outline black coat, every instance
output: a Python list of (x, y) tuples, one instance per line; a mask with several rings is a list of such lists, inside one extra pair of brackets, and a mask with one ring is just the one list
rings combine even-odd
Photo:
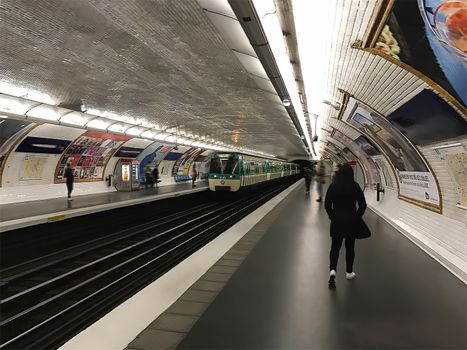
[[(354, 182), (343, 188), (335, 183), (332, 183), (328, 189), (325, 199), (325, 209), (331, 221), (330, 234), (333, 237), (338, 237), (355, 238), (357, 228), (366, 209), (366, 203), (364, 195), (358, 184)], [(358, 202), (358, 210), (356, 205)]]
[(64, 177), (66, 178), (66, 182), (69, 183), (73, 183), (74, 181), (74, 173), (72, 167), (68, 167), (68, 165), (65, 169)]

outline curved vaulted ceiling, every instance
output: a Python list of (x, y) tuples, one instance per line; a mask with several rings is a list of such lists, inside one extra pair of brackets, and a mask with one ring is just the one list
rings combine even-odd
[(284, 157), (305, 156), (306, 151), (295, 128), (280, 101), (272, 101), (269, 92), (261, 90), (239, 61), (238, 57), (227, 45), (196, 0), (171, 1), (167, 0), (103, 1), (83, 0), (72, 1), (52, 0), (45, 1), (3, 0), (0, 4), (0, 35), (2, 46), (0, 53), (0, 81), (33, 91), (40, 95), (43, 102), (68, 105), (82, 103), (89, 109), (111, 112), (145, 120), (156, 125), (161, 129), (177, 130), (180, 134), (202, 139), (222, 141), (235, 146), (244, 146), (271, 154)]

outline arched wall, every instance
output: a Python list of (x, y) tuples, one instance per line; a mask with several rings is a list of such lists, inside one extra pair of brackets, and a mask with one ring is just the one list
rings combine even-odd
[[(2, 161), (2, 181), (0, 189), (0, 202), (4, 204), (27, 201), (53, 198), (66, 197), (66, 186), (62, 183), (57, 183), (56, 173), (58, 166), (68, 147), (85, 135), (86, 131), (71, 127), (44, 123), (35, 125), (15, 139), (9, 141), (9, 149), (1, 152), (6, 156)], [(150, 140), (137, 138), (130, 138), (116, 149), (105, 165), (102, 178), (87, 182), (75, 181), (73, 195), (82, 195), (116, 191), (113, 186), (108, 186), (106, 179), (109, 174), (113, 174), (118, 160), (124, 158), (130, 158), (129, 153), (120, 155), (119, 150), (139, 151), (143, 154), (157, 152), (157, 159), (162, 160), (172, 150), (173, 145), (161, 143), (159, 148), (150, 148), (155, 142)], [(200, 175), (208, 173), (208, 163), (210, 151), (201, 149), (196, 153), (207, 157), (196, 158), (195, 161), (202, 158), (197, 164)], [(176, 181), (171, 173), (161, 177), (161, 185), (169, 185), (181, 182)], [(184, 153), (191, 148), (180, 146), (178, 152)], [(53, 149), (53, 144), (59, 144), (59, 150)], [(44, 145), (39, 144), (42, 139), (49, 142)], [(189, 169), (193, 166), (190, 160)]]

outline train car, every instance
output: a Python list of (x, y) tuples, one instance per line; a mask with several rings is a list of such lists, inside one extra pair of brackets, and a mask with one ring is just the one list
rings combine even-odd
[(236, 192), (242, 189), (276, 179), (297, 174), (299, 173), (299, 165), (282, 161), (258, 157), (251, 156), (239, 153), (213, 153), (211, 157), (209, 177), (209, 187), (211, 191), (221, 191)]

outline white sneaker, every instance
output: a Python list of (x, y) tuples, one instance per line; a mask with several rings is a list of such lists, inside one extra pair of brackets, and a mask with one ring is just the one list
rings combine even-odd
[(336, 271), (335, 270), (331, 270), (330, 273), (330, 277), (328, 283), (331, 284), (335, 284)]
[(346, 278), (347, 280), (351, 280), (355, 278), (356, 276), (355, 272), (350, 272), (352, 273), (346, 273)]
[(68, 197), (68, 201), (72, 201), (73, 199), (74, 198)]

